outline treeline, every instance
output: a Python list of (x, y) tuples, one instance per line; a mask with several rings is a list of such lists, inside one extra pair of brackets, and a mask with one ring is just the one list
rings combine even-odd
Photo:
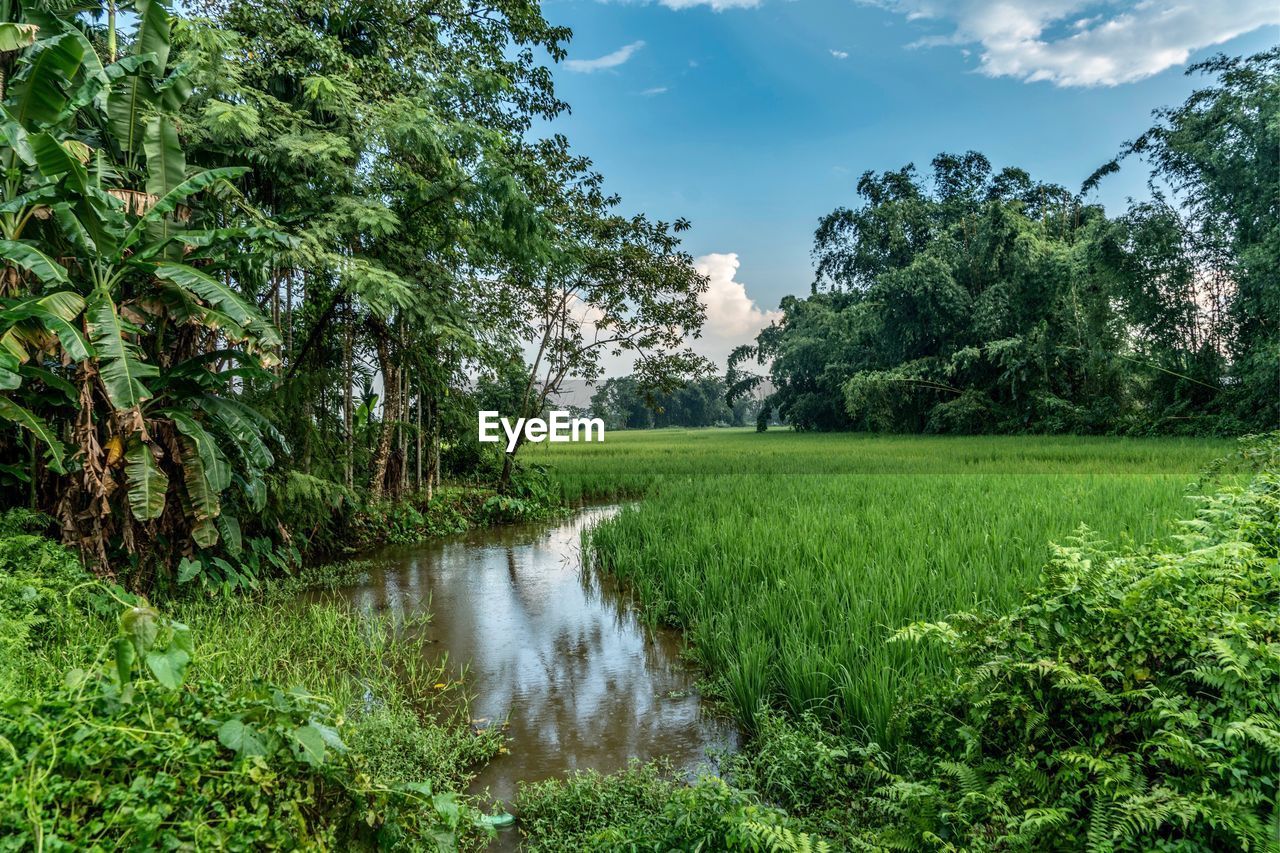
[[(835, 210), (820, 221), (815, 237), (816, 280), (810, 296), (783, 299), (784, 318), (731, 356), (727, 378), (733, 397), (751, 390), (763, 379), (750, 363), (766, 364), (774, 386), (766, 406), (796, 429), (958, 433), (1235, 433), (1276, 428), (1280, 420), (1280, 200), (1280, 49), (1247, 58), (1216, 58), (1188, 70), (1215, 78), (1180, 106), (1156, 111), (1154, 126), (1084, 182), (1079, 192), (1035, 180), (1020, 168), (995, 169), (981, 153), (939, 154), (926, 177), (909, 165), (895, 171), (864, 174), (856, 185), (861, 204)], [(1151, 196), (1113, 218), (1087, 199), (1093, 188), (1122, 164), (1149, 167)]]
[(707, 376), (681, 383), (670, 389), (650, 389), (634, 375), (609, 378), (595, 390), (591, 398), (590, 413), (602, 419), (609, 430), (678, 427), (740, 426), (754, 422), (762, 405), (757, 397), (741, 396), (730, 405), (727, 401), (727, 385), (721, 377)]
[(570, 31), (550, 24), (531, 0), (423, 4), (394, 0), (337, 6), (304, 2), (196, 2), (176, 14), (154, 0), (62, 7), (10, 3), (0, 29), (0, 467), (3, 502), (45, 510), (97, 570), (147, 590), (159, 579), (233, 576), (246, 561), (316, 530), (331, 506), (430, 494), (446, 474), (484, 470), (505, 491), (517, 474), (509, 459), (481, 458), (474, 446), (450, 453), (474, 428), (477, 400), (515, 416), (538, 412), (567, 376), (598, 378), (600, 352), (633, 351), (640, 375), (670, 377), (700, 365), (682, 342), (701, 323), (703, 282), (676, 237), (685, 226), (622, 213), (597, 171), (560, 136), (531, 132), (568, 108), (555, 94), (549, 65), (563, 58)]

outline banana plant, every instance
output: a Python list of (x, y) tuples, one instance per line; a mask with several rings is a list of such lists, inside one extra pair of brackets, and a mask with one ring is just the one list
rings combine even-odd
[[(73, 21), (44, 20), (37, 39), (19, 55), (18, 70), (0, 105), (0, 165), (4, 170), (0, 217), (0, 417), (45, 449), (43, 459), (30, 459), (31, 477), (58, 477), (56, 510), (65, 530), (101, 570), (109, 571), (109, 544), (119, 540), (135, 556), (170, 563), (193, 547), (210, 548), (239, 524), (223, 512), (224, 497), (234, 485), (249, 509), (260, 509), (265, 499), (264, 473), (274, 460), (270, 444), (283, 441), (263, 416), (238, 400), (234, 390), (256, 382), (278, 361), (279, 334), (244, 291), (241, 271), (293, 242), (266, 223), (246, 225), (253, 213), (235, 205), (234, 182), (247, 168), (189, 169), (173, 115), (190, 93), (181, 68), (169, 62), (172, 19), (161, 4), (144, 0), (133, 5), (137, 23), (126, 55), (104, 65), (90, 36)], [(238, 533), (223, 544), (234, 552)]]

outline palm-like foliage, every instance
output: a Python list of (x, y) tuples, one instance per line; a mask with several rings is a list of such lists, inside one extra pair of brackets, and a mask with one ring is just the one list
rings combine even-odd
[(0, 109), (0, 238), (4, 264), (0, 288), (0, 417), (26, 431), (45, 452), (4, 473), (60, 495), (55, 508), (65, 532), (105, 570), (108, 545), (115, 537), (140, 558), (170, 560), (179, 553), (218, 542), (223, 493), (237, 484), (252, 509), (265, 499), (262, 476), (274, 459), (264, 437), (275, 433), (265, 419), (235, 399), (234, 389), (276, 362), (280, 337), (231, 274), (288, 239), (267, 227), (243, 227), (237, 220), (234, 187), (244, 168), (188, 169), (174, 116), (191, 90), (183, 68), (168, 64), (171, 16), (159, 3), (140, 0), (127, 55), (104, 65), (87, 33), (71, 22), (45, 16), (34, 44), (22, 56)]

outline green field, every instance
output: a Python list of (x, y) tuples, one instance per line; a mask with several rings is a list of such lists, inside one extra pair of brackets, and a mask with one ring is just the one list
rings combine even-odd
[(607, 568), (633, 583), (650, 619), (684, 627), (693, 653), (741, 719), (749, 725), (761, 704), (816, 712), (839, 727), (891, 739), (890, 715), (921, 674), (940, 671), (940, 661), (920, 649), (885, 644), (886, 636), (908, 622), (976, 608), (1007, 608), (1035, 581), (1054, 543), (1078, 534), (1083, 523), (1099, 538), (1140, 544), (1175, 533), (1172, 521), (1189, 510), (1188, 491), (1201, 467), (1231, 447), (1226, 441), (1057, 437), (889, 437), (738, 430), (612, 432), (603, 444), (538, 445), (528, 459), (548, 464), (569, 498), (644, 496), (594, 533), (595, 552)]

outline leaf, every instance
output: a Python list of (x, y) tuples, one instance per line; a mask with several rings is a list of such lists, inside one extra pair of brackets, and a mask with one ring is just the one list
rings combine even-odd
[(260, 472), (270, 468), (275, 458), (263, 440), (261, 428), (248, 408), (229, 400), (210, 395), (200, 398), (198, 404), (211, 418), (223, 433), (230, 437), (237, 451), (254, 471)]
[(70, 322), (78, 316), (83, 306), (83, 299), (71, 291), (56, 291), (45, 296), (31, 297), (14, 302), (0, 311), (0, 328), (6, 329), (0, 336), (0, 348), (25, 362), (31, 357), (26, 346), (32, 346), (39, 350), (49, 349), (48, 334), (54, 333), (69, 355), (78, 362), (91, 354), (78, 328)]
[(58, 473), (64, 473), (65, 447), (54, 435), (48, 425), (38, 416), (6, 397), (0, 395), (0, 418), (16, 424), (28, 430), (45, 444), (50, 456), (49, 467)]
[(125, 77), (113, 87), (106, 99), (108, 126), (126, 161), (133, 162), (133, 158), (140, 153), (145, 130), (144, 119), (155, 110), (161, 98), (153, 80), (162, 74), (168, 64), (172, 19), (163, 5), (155, 0), (137, 0), (134, 4), (138, 22), (133, 43), (133, 55), (139, 57), (150, 56), (150, 61), (140, 65), (137, 71)]
[(231, 480), (231, 470), (225, 456), (210, 433), (188, 413), (180, 410), (166, 410), (162, 413), (171, 418), (180, 433), (190, 439), (204, 467), (204, 474), (208, 479), (210, 488), (216, 493), (220, 493), (229, 487)]
[(69, 381), (47, 369), (28, 364), (20, 367), (19, 372), (23, 377), (36, 380), (45, 384), (48, 388), (62, 392), (68, 404), (75, 405), (78, 401), (78, 391)]
[(114, 639), (112, 645), (114, 654), (115, 674), (121, 686), (128, 684), (131, 679), (133, 664), (136, 658), (135, 646), (128, 637), (121, 636)]
[(234, 557), (238, 557), (243, 551), (243, 538), (241, 528), (237, 518), (224, 512), (218, 515), (216, 523), (227, 551)]
[(134, 8), (138, 17), (138, 23), (134, 34), (133, 55), (140, 56), (146, 54), (154, 55), (154, 61), (150, 69), (157, 77), (168, 64), (173, 18), (163, 4), (157, 0), (135, 0)]
[[(212, 487), (204, 464), (193, 440), (183, 434), (178, 438), (183, 454), (182, 463), (184, 483), (191, 505), (193, 519), (202, 527), (220, 513), (220, 505), (218, 493)], [(197, 540), (202, 547), (209, 547), (216, 542), (217, 533), (215, 528), (212, 539), (215, 541), (207, 543)]]
[(37, 42), (23, 58), (25, 66), (9, 89), (9, 96), (12, 102), (11, 111), (18, 123), (30, 131), (59, 120), (69, 99), (67, 89), (78, 71), (84, 58), (84, 44), (69, 34), (63, 33)]
[(313, 719), (308, 722), (310, 722), (310, 726), (316, 730), (321, 736), (324, 742), (328, 747), (337, 751), (345, 751), (347, 747), (336, 730)]
[(137, 347), (125, 340), (125, 328), (119, 316), (116, 305), (109, 296), (99, 292), (89, 306), (86, 317), (89, 334), (100, 359), (99, 375), (111, 403), (119, 411), (137, 410), (143, 401), (151, 397), (151, 393), (141, 381), (144, 378), (158, 375), (158, 369), (142, 362), (137, 355)]
[(222, 723), (218, 730), (218, 737), (221, 744), (243, 757), (254, 756), (263, 756), (267, 754), (266, 746), (256, 730), (238, 719), (232, 718)]
[[(157, 198), (163, 198), (181, 184), (185, 176), (186, 160), (173, 122), (166, 115), (158, 115), (148, 121), (143, 143), (146, 154), (147, 175), (146, 192)], [(157, 247), (165, 247), (170, 235), (170, 221), (166, 218), (159, 221), (159, 233), (155, 235)]]
[(97, 248), (96, 242), (84, 224), (79, 218), (75, 209), (69, 203), (61, 203), (53, 206), (54, 219), (63, 235), (67, 240), (82, 256), (89, 257), (99, 254)]
[(58, 187), (52, 184), (45, 184), (25, 193), (13, 197), (6, 202), (0, 205), (0, 213), (13, 213), (21, 211), (29, 207), (45, 203), (60, 198), (61, 194)]
[(250, 171), (247, 167), (221, 167), (200, 172), (180, 183), (156, 202), (147, 213), (138, 220), (126, 236), (123, 246), (127, 249), (139, 240), (151, 223), (161, 220), (175, 209), (185, 199), (220, 181), (236, 178)]
[(168, 479), (157, 463), (149, 445), (141, 441), (135, 440), (126, 454), (126, 475), (129, 483), (128, 500), (134, 517), (141, 521), (148, 521), (159, 517), (164, 511)]
[(145, 660), (152, 673), (161, 684), (170, 689), (176, 689), (181, 686), (185, 678), (186, 669), (191, 659), (187, 651), (181, 648), (171, 646), (163, 650), (153, 650), (147, 654)]
[(69, 285), (69, 279), (64, 268), (31, 245), (8, 240), (0, 240), (0, 255), (7, 265), (12, 264), (29, 272), (42, 282), (49, 284)]
[(21, 343), (34, 344), (39, 350), (47, 347), (43, 336), (52, 331), (68, 356), (77, 362), (89, 358), (92, 353), (80, 330), (72, 321), (78, 318), (84, 306), (84, 299), (72, 291), (56, 291), (43, 296), (31, 297), (13, 304), (7, 309), (0, 312), (0, 323), (13, 323), (0, 340), (0, 346), (24, 360), (28, 357)]
[(0, 390), (17, 390), (21, 385), (23, 376), (19, 373), (20, 361), (18, 357), (8, 352), (0, 352)]
[(322, 733), (317, 729), (312, 722), (289, 731), (289, 736), (295, 743), (295, 752), (300, 759), (313, 766), (320, 766), (324, 763), (326, 755), (326, 742)]
[(263, 347), (277, 347), (282, 341), (276, 329), (254, 306), (225, 284), (203, 272), (187, 265), (174, 263), (162, 263), (156, 266), (154, 274), (161, 279), (170, 281), (194, 294), (200, 299), (229, 317), (234, 324), (251, 332)]
[(204, 518), (196, 523), (193, 527), (191, 531), (192, 538), (195, 543), (202, 548), (209, 548), (215, 545), (218, 540), (218, 529), (212, 518)]
[(33, 24), (2, 22), (0, 26), (0, 53), (15, 52), (34, 44), (39, 28)]
[(58, 139), (46, 132), (31, 134), (28, 140), (38, 171), (46, 177), (55, 179), (67, 174), (68, 181), (74, 189), (82, 193), (88, 189), (88, 175), (85, 166), (68, 152)]
[(203, 563), (190, 557), (183, 557), (178, 566), (177, 581), (181, 585), (189, 582), (202, 573), (203, 569)]
[(150, 651), (159, 635), (160, 625), (160, 615), (154, 608), (143, 605), (138, 605), (130, 608), (121, 614), (119, 621), (121, 630), (131, 641), (138, 652), (142, 654)]
[(146, 192), (160, 200), (181, 184), (185, 176), (186, 163), (175, 125), (167, 116), (159, 115), (152, 118), (148, 123), (143, 143), (147, 159), (146, 163), (147, 169)]

